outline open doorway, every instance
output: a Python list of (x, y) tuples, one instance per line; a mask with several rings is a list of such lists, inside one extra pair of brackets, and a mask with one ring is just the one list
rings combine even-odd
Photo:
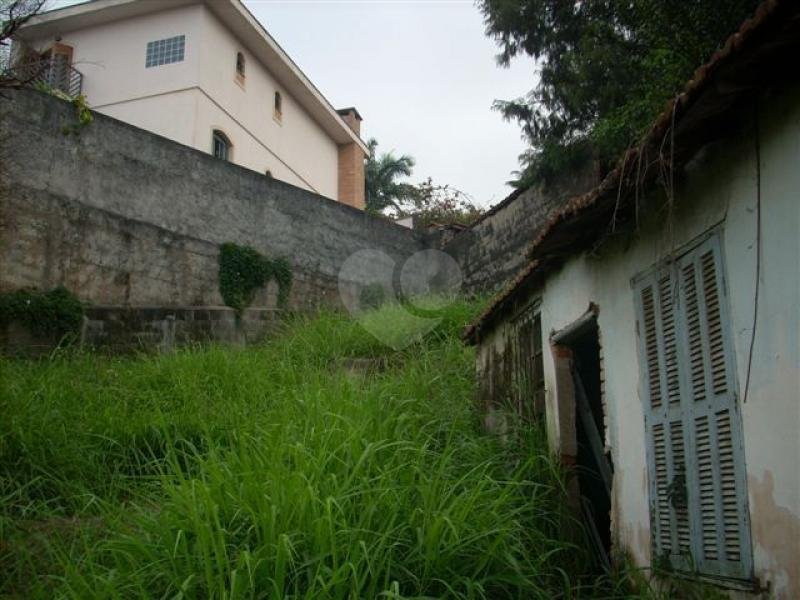
[(571, 446), (574, 452), (573, 461), (577, 482), (573, 489), (579, 497), (575, 504), (580, 507), (581, 515), (594, 549), (599, 568), (610, 570), (611, 532), (610, 512), (613, 469), (610, 458), (605, 451), (605, 420), (602, 393), (602, 379), (601, 350), (596, 316), (591, 310), (587, 315), (569, 327), (553, 336), (567, 381), (559, 392), (560, 411), (570, 417), (562, 425), (565, 429), (566, 438), (575, 441)]

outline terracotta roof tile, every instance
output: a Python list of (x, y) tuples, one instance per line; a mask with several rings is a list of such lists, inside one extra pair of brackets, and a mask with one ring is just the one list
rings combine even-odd
[[(795, 0), (765, 0), (758, 8), (753, 17), (745, 21), (739, 30), (728, 38), (722, 47), (713, 54), (709, 61), (696, 70), (680, 94), (666, 105), (638, 146), (628, 149), (599, 185), (587, 193), (574, 197), (550, 218), (534, 239), (528, 250), (529, 263), (504, 289), (493, 298), (487, 307), (463, 333), (463, 340), (476, 344), (481, 329), (488, 325), (488, 321), (513, 297), (526, 281), (545, 274), (559, 264), (560, 260), (546, 260), (548, 243), (553, 242), (557, 235), (567, 233), (572, 228), (585, 237), (596, 236), (609, 223), (603, 222), (600, 228), (594, 226), (590, 229), (575, 219), (596, 207), (601, 200), (611, 197), (617, 198), (642, 182), (631, 178), (632, 165), (654, 149), (663, 146), (665, 137), (674, 126), (677, 131), (682, 120), (701, 96), (712, 86), (718, 73), (736, 63), (736, 59), (746, 48), (755, 47), (770, 40), (758, 37), (772, 26), (783, 27), (788, 30), (793, 49), (797, 50), (800, 43), (797, 27), (800, 3)], [(688, 144), (678, 150), (687, 153), (697, 149)], [(732, 103), (728, 102), (722, 109), (727, 109)], [(575, 250), (583, 250), (582, 245)]]

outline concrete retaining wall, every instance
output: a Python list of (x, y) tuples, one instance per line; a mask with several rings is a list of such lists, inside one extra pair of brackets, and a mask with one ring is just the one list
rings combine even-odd
[[(250, 245), (269, 257), (286, 256), (292, 265), (294, 281), (288, 307), (294, 311), (341, 305), (339, 280), (341, 264), (359, 250), (377, 250), (382, 254), (345, 273), (344, 295), (355, 296), (363, 285), (386, 280), (386, 271), (397, 274), (409, 256), (428, 247), (425, 235), (263, 175), (219, 160), (206, 154), (99, 114), (77, 135), (63, 133), (64, 126), (75, 122), (75, 112), (71, 104), (31, 90), (6, 90), (0, 102), (0, 291), (29, 287), (48, 289), (63, 284), (91, 306), (222, 307), (218, 286), (218, 246), (226, 241)], [(438, 264), (417, 264), (416, 270), (406, 271), (403, 277), (421, 288), (437, 273)], [(272, 283), (258, 294), (252, 307), (275, 310), (277, 287)]]
[[(67, 103), (33, 91), (8, 91), (0, 102), (0, 137), (3, 143), (3, 257), (22, 252), (21, 243), (33, 250), (40, 233), (29, 228), (44, 224), (65, 230), (49, 255), (32, 253), (23, 262), (11, 260), (0, 277), (0, 287), (57, 284), (79, 276), (64, 254), (81, 253), (82, 261), (96, 263), (103, 273), (102, 281), (76, 290), (83, 298), (96, 303), (148, 304), (157, 299), (164, 303), (219, 304), (211, 263), (217, 261), (212, 248), (229, 241), (251, 245), (266, 255), (288, 257), (300, 279), (307, 281), (314, 299), (330, 292), (344, 260), (359, 249), (379, 249), (400, 265), (410, 255), (426, 247), (425, 236), (334, 201), (237, 166), (99, 114), (78, 136), (62, 134), (63, 125), (76, 121), (73, 108)], [(388, 264), (367, 264), (359, 279), (371, 282)], [(101, 243), (101, 232), (111, 228), (113, 236), (131, 236), (129, 244)], [(97, 233), (97, 245), (81, 243), (84, 233)], [(143, 245), (132, 252), (146, 258), (144, 266), (131, 259), (132, 245)], [(122, 288), (112, 282), (125, 279), (131, 281)], [(65, 216), (70, 224), (57, 224)]]
[[(218, 288), (218, 247), (226, 242), (250, 245), (269, 257), (285, 256), (292, 265), (294, 281), (287, 308), (302, 311), (352, 304), (362, 287), (378, 282), (385, 287), (398, 284), (403, 265), (404, 294), (436, 287), (435, 281), (449, 280), (447, 261), (432, 251), (406, 265), (410, 256), (442, 243), (441, 238), (415, 231), (230, 163), (100, 114), (76, 135), (63, 130), (77, 120), (71, 104), (32, 90), (6, 90), (0, 98), (0, 292), (28, 287), (46, 290), (63, 284), (91, 306), (120, 307), (129, 311), (142, 307), (215, 307), (225, 310)], [(523, 261), (526, 246), (550, 211), (594, 181), (588, 169), (567, 184), (529, 190), (508, 198), (473, 227), (444, 243), (444, 249), (461, 267), (466, 293), (495, 289), (514, 276)], [(277, 287), (273, 282), (257, 294), (252, 309), (277, 311)], [(349, 257), (363, 250), (377, 251), (344, 269)], [(249, 338), (258, 327), (235, 333), (238, 339)]]

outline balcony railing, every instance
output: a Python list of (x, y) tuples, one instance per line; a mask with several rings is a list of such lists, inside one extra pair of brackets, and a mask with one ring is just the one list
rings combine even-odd
[(44, 86), (51, 89), (58, 90), (72, 97), (81, 95), (83, 75), (68, 63), (64, 57), (57, 57), (52, 59), (43, 59), (17, 66), (11, 69), (14, 78), (23, 84), (34, 86)]

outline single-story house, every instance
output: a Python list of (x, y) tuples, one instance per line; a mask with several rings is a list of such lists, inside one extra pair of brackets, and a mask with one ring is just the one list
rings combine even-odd
[(681, 94), (671, 101), (638, 146), (629, 150), (596, 189), (573, 199), (552, 217), (530, 246), (527, 266), (463, 334), (477, 348), (477, 371), (488, 424), (507, 423), (508, 408), (544, 422), (553, 452), (576, 473), (571, 489), (601, 556), (628, 556), (636, 565), (705, 580), (745, 596), (760, 592), (776, 598), (800, 598), (800, 217), (800, 3), (785, 0), (768, 0), (691, 79)]

